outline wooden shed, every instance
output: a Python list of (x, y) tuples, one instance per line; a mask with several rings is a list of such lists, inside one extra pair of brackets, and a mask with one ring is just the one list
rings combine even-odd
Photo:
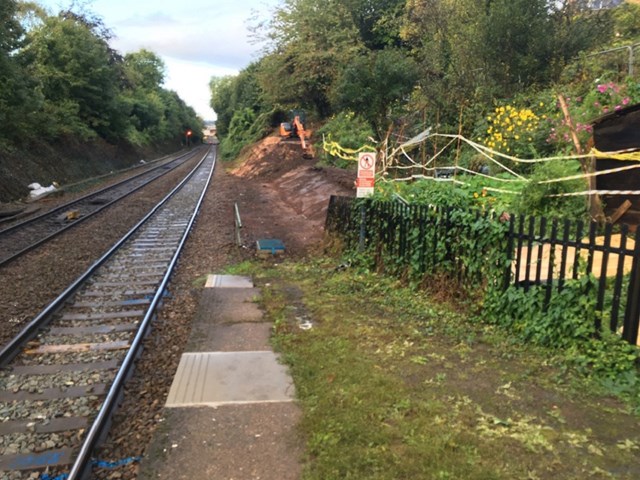
[[(593, 136), (595, 148), (602, 152), (607, 152), (634, 149), (640, 152), (640, 104), (635, 104), (598, 118), (593, 123)], [(618, 222), (633, 225), (640, 225), (640, 195), (609, 195), (603, 194), (601, 198), (604, 206), (604, 212), (607, 217), (611, 217), (627, 200), (631, 203), (630, 208), (619, 218)], [(640, 166), (639, 168), (620, 172), (596, 176), (596, 189), (601, 190), (623, 190), (640, 191)], [(596, 159), (596, 171), (602, 171), (640, 163), (635, 161), (609, 159)]]

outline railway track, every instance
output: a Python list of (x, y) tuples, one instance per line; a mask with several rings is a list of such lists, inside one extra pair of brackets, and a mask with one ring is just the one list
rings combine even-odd
[(191, 159), (199, 153), (197, 149), (177, 157), (122, 181), (59, 206), (47, 212), (0, 230), (0, 267), (8, 263), (52, 238), (62, 232), (89, 218), (100, 211), (163, 176)]
[(210, 150), (190, 175), (122, 239), (29, 324), (18, 336), (0, 350), (0, 477), (7, 480), (37, 478), (34, 474), (45, 472), (52, 478), (86, 479), (91, 469), (91, 453), (106, 434), (111, 417), (121, 398), (124, 383), (131, 374), (145, 336), (165, 293), (169, 277), (195, 218), (215, 166), (216, 150)]

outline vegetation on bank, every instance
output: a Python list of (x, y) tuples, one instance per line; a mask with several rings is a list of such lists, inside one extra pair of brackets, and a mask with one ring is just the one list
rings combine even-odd
[[(264, 304), (275, 320), (275, 341), (292, 371), (304, 416), (302, 424), (308, 452), (307, 478), (634, 478), (638, 475), (635, 458), (640, 447), (637, 416), (640, 411), (639, 349), (606, 332), (594, 332), (592, 277), (585, 275), (571, 282), (545, 306), (537, 289), (492, 289), (492, 282), (501, 281), (510, 262), (503, 248), (505, 223), (496, 221), (502, 211), (577, 219), (589, 216), (584, 197), (556, 196), (587, 189), (579, 159), (521, 163), (500, 157), (508, 172), (459, 140), (437, 157), (438, 167), (453, 166), (488, 174), (490, 178), (465, 175), (462, 184), (413, 180), (410, 169), (433, 157), (449, 140), (435, 137), (396, 161), (409, 172), (388, 170), (378, 183), (374, 201), (399, 198), (412, 204), (450, 206), (459, 225), (433, 252), (463, 265), (463, 273), (445, 270), (452, 262), (428, 272), (414, 268), (418, 258), (401, 258), (380, 241), (336, 258), (281, 265), (273, 271), (252, 270), (265, 286)], [(217, 112), (223, 152), (234, 152), (283, 120), (289, 108), (303, 108), (321, 129), (315, 133), (353, 149), (375, 142), (389, 150), (429, 128), (440, 134), (459, 134), (494, 153), (532, 160), (587, 151), (594, 118), (640, 102), (639, 68), (630, 77), (626, 56), (597, 52), (640, 43), (640, 4), (628, 2), (602, 2), (606, 8), (591, 8), (592, 2), (532, 0), (452, 1), (373, 0), (359, 1), (286, 0), (258, 31), (270, 42), (262, 57), (236, 76), (212, 79), (212, 106)], [(404, 237), (419, 243), (420, 225), (403, 225)], [(335, 155), (320, 155), (320, 160), (349, 168), (354, 164)], [(454, 280), (476, 272), (479, 281), (458, 285)], [(492, 218), (478, 218), (477, 210), (498, 212)], [(463, 234), (470, 229), (479, 234), (473, 240)], [(568, 177), (564, 183), (537, 182)]]
[[(262, 56), (236, 76), (211, 79), (212, 105), (218, 115), (217, 127), (227, 158), (277, 125), (291, 108), (302, 108), (322, 130), (315, 133), (317, 143), (324, 137), (354, 149), (367, 143), (388, 141), (390, 147), (430, 127), (434, 133), (459, 134), (499, 153), (530, 159), (573, 153), (579, 148), (587, 151), (592, 119), (640, 101), (640, 69), (636, 63), (634, 76), (628, 76), (628, 49), (598, 55), (601, 51), (640, 44), (640, 31), (636, 20), (640, 15), (640, 4), (633, 2), (601, 2), (598, 9), (590, 2), (535, 0), (451, 1), (373, 0), (328, 1), (310, 0), (287, 0), (274, 9), (272, 19), (256, 26), (256, 36), (268, 42)], [(521, 184), (504, 190), (516, 191), (516, 195), (491, 193), (496, 202), (508, 202), (517, 210), (531, 204), (537, 213), (554, 214), (561, 210), (584, 215), (583, 198), (550, 201), (546, 195), (562, 193), (585, 185), (582, 180), (534, 187)], [(577, 175), (581, 169), (577, 162), (561, 161), (550, 164), (507, 164), (516, 174), (535, 179)], [(503, 172), (470, 149), (459, 151), (452, 149), (438, 159), (440, 165), (455, 164), (476, 171), (485, 164), (493, 177)], [(339, 156), (320, 153), (321, 160), (341, 166), (354, 166)], [(438, 149), (431, 144), (414, 153), (416, 158), (427, 158)], [(561, 99), (566, 103), (569, 117), (562, 112)], [(579, 146), (573, 141), (572, 130), (577, 134)]]
[(265, 262), (240, 265), (232, 273), (251, 273), (262, 290), (262, 304), (274, 322), (274, 342), (293, 376), (303, 415), (300, 427), (306, 448), (304, 479), (348, 478), (395, 479), (404, 478), (459, 479), (636, 478), (640, 432), (637, 419), (630, 410), (638, 410), (640, 404), (631, 401), (626, 406), (610, 398), (608, 389), (598, 380), (581, 375), (571, 352), (545, 347), (526, 346), (495, 325), (481, 322), (472, 310), (440, 301), (448, 295), (447, 285), (434, 283), (428, 294), (353, 262), (349, 267), (332, 256), (295, 263), (286, 261), (274, 267)]
[(202, 122), (176, 93), (163, 87), (165, 67), (161, 59), (153, 52), (142, 50), (123, 56), (108, 45), (112, 34), (100, 19), (89, 13), (71, 8), (52, 15), (43, 10), (35, 1), (3, 0), (0, 6), (0, 152), (10, 152), (28, 148), (36, 142), (52, 143), (64, 142), (67, 137), (84, 143), (99, 139), (114, 145), (124, 142), (140, 147), (156, 144), (172, 143), (177, 146), (183, 141), (187, 130), (192, 130), (195, 140), (201, 136)]

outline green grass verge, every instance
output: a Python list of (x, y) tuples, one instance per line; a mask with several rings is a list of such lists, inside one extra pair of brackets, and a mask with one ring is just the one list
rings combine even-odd
[(335, 269), (335, 260), (325, 259), (302, 263), (284, 263), (272, 269), (257, 263), (250, 269), (263, 292), (262, 304), (274, 323), (274, 345), (289, 366), (303, 413), (300, 429), (306, 448), (304, 479), (516, 479), (639, 478), (640, 419), (619, 401), (592, 391), (592, 386), (566, 372), (557, 353), (523, 346), (503, 335), (494, 327), (476, 324), (464, 313), (433, 302), (424, 293), (405, 288), (397, 281), (355, 269)]

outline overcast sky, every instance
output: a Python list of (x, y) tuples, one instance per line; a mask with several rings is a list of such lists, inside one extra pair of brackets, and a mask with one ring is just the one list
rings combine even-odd
[[(176, 91), (184, 101), (195, 109), (198, 114), (206, 120), (214, 119), (214, 114), (209, 105), (210, 94), (208, 84), (211, 77), (234, 74), (257, 58), (261, 46), (251, 44), (248, 33), (249, 19), (256, 15), (262, 19), (267, 19), (273, 7), (279, 4), (280, 0), (83, 0), (75, 3), (86, 5), (87, 9), (101, 17), (107, 27), (111, 29), (116, 37), (112, 42), (112, 47), (124, 54), (145, 48), (154, 52), (162, 58), (167, 66), (165, 87)], [(71, 0), (36, 0), (54, 13), (72, 4)]]

